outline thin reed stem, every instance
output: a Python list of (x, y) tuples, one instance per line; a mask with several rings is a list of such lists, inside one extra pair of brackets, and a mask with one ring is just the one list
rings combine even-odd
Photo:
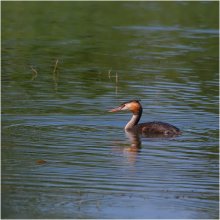
[(33, 66), (30, 66), (31, 70), (33, 71), (33, 75), (31, 80), (33, 80), (37, 77), (38, 73), (36, 69), (33, 68)]

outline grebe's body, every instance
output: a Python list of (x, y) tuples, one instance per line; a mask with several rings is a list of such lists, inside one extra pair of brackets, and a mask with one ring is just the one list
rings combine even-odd
[(110, 112), (115, 112), (125, 110), (130, 110), (133, 114), (132, 118), (131, 119), (127, 124), (125, 127), (125, 130), (140, 133), (146, 135), (156, 135), (169, 136), (173, 136), (181, 134), (181, 131), (176, 127), (170, 124), (162, 122), (157, 122), (157, 121), (142, 123), (138, 124), (142, 114), (142, 107), (139, 101), (137, 100), (131, 100), (133, 101), (126, 102), (124, 103), (120, 106), (109, 111)]

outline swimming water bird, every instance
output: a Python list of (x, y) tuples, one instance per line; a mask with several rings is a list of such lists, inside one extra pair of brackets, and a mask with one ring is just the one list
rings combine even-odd
[(125, 127), (125, 131), (137, 132), (138, 133), (149, 136), (149, 135), (156, 136), (158, 135), (163, 136), (169, 136), (167, 137), (173, 136), (180, 135), (181, 131), (176, 127), (168, 123), (160, 122), (156, 121), (143, 123), (138, 124), (142, 114), (142, 108), (141, 103), (137, 100), (132, 100), (122, 104), (118, 107), (108, 111), (111, 112), (115, 112), (127, 110), (131, 111), (133, 114), (132, 118), (130, 120)]

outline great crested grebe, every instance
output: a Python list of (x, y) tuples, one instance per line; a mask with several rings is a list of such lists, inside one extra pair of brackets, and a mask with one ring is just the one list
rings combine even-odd
[(131, 119), (127, 124), (125, 127), (125, 131), (129, 131), (136, 132), (146, 135), (154, 135), (171, 136), (180, 135), (181, 131), (176, 127), (168, 123), (160, 122), (156, 121), (143, 123), (138, 124), (142, 114), (142, 107), (139, 101), (137, 100), (132, 100), (122, 104), (118, 107), (108, 111), (111, 112), (116, 112), (126, 110), (130, 110), (133, 114), (132, 118)]

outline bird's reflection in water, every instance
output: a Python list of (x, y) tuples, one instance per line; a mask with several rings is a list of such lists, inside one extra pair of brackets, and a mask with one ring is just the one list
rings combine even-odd
[(129, 146), (124, 148), (123, 151), (124, 156), (126, 157), (127, 161), (130, 165), (132, 165), (136, 163), (138, 154), (141, 150), (141, 139), (138, 133), (131, 131), (125, 131), (125, 133), (130, 142), (130, 144)]
[(125, 133), (128, 138), (130, 142), (130, 146), (126, 148), (127, 151), (132, 152), (139, 152), (141, 148), (141, 140), (140, 136), (137, 132), (131, 131), (125, 131)]
[(135, 164), (136, 160), (137, 160), (137, 156), (141, 149), (141, 139), (138, 133), (131, 131), (125, 131), (125, 133), (127, 137), (129, 140), (130, 144), (127, 144), (127, 146), (123, 146), (125, 145), (121, 143), (117, 143), (117, 147), (115, 147), (112, 149), (116, 152), (122, 152), (124, 156), (125, 157), (127, 162), (132, 165)]
[[(117, 151), (122, 152), (127, 159), (130, 164), (134, 164), (136, 162), (137, 158), (139, 152), (141, 152), (141, 148), (142, 138), (145, 138), (152, 141), (154, 139), (162, 140), (167, 139), (165, 140), (176, 137), (178, 135), (171, 135), (164, 137), (164, 135), (160, 134), (141, 134), (137, 132), (133, 131), (125, 131), (126, 136), (129, 140), (130, 144), (127, 146), (117, 146), (117, 148), (113, 148)], [(121, 143), (120, 145), (122, 145)]]

